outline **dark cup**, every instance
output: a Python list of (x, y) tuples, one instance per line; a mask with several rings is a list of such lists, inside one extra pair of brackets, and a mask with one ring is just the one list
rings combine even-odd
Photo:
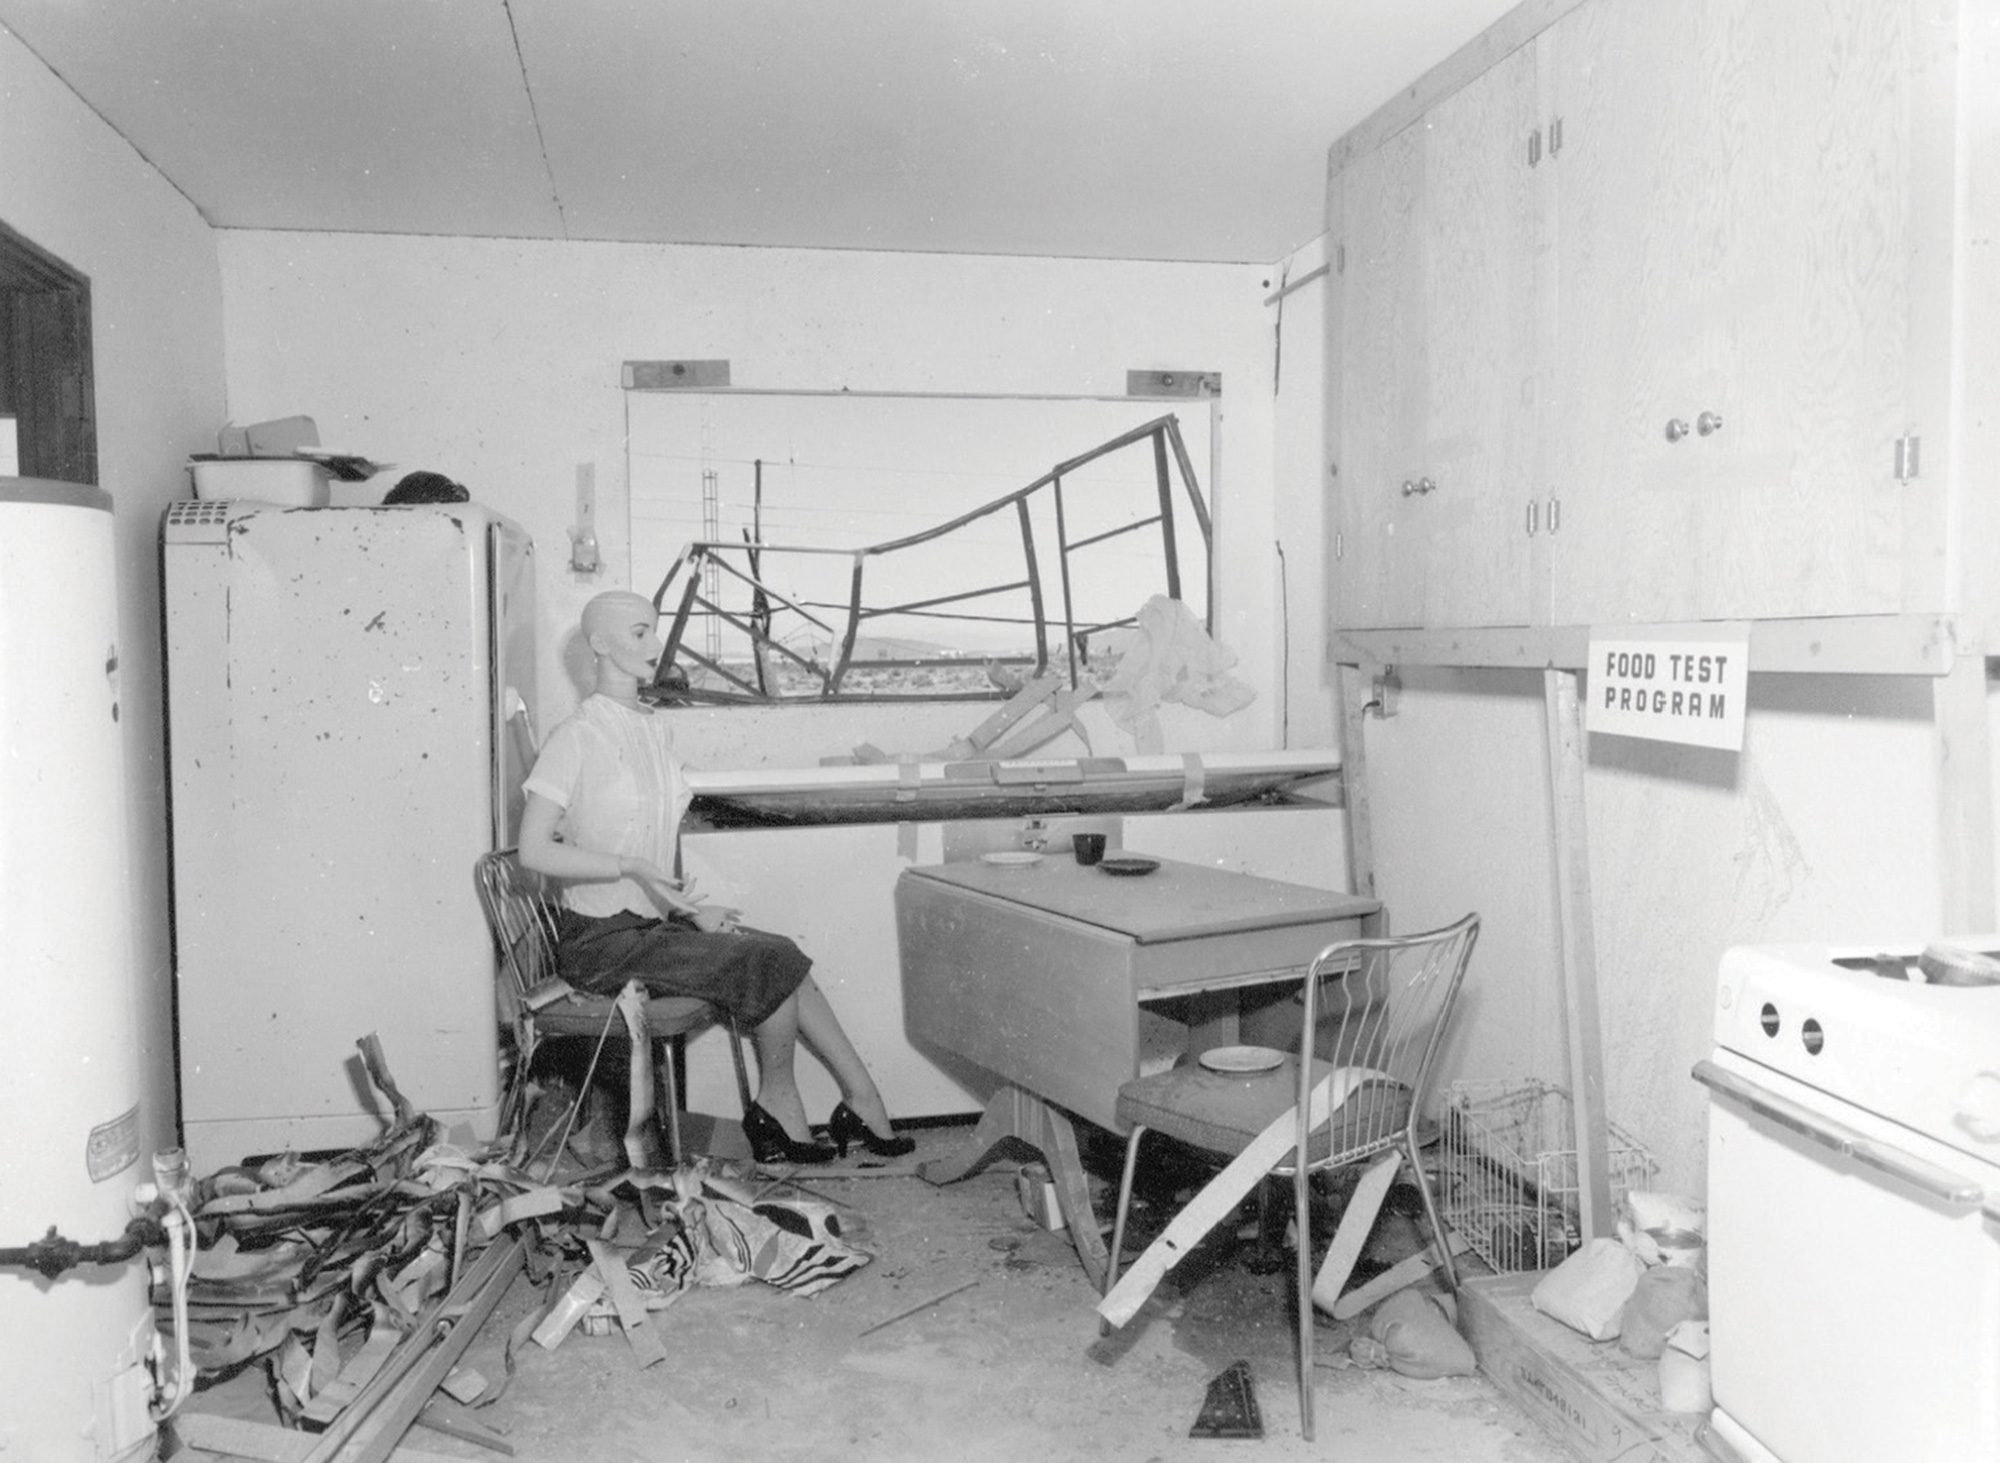
[(1107, 836), (1102, 833), (1081, 833), (1071, 836), (1075, 857), (1078, 863), (1085, 866), (1095, 865), (1101, 860), (1106, 850)]

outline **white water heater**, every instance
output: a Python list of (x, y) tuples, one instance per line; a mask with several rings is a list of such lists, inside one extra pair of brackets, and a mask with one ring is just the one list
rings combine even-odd
[[(88, 1245), (120, 1238), (131, 1219), (133, 1191), (153, 1175), (142, 1159), (140, 988), (131, 921), (112, 500), (97, 487), (0, 476), (0, 989), (7, 1006), (0, 1032), (0, 1248), (29, 1245), (51, 1230)], [(157, 1453), (149, 1357), (155, 1336), (144, 1253), (120, 1264), (79, 1267), (50, 1280), (28, 1268), (0, 1267), (0, 1457), (48, 1463), (121, 1463)]]

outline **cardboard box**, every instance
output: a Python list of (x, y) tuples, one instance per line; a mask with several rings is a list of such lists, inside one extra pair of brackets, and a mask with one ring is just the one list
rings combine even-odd
[(1470, 1342), (1482, 1371), (1498, 1388), (1583, 1463), (1712, 1463), (1712, 1455), (1696, 1441), (1704, 1416), (1662, 1412), (1658, 1405), (1658, 1363), (1627, 1356), (1614, 1341), (1596, 1342), (1535, 1310), (1528, 1298), (1544, 1272), (1522, 1272), (1464, 1279), (1460, 1288), (1460, 1328)]

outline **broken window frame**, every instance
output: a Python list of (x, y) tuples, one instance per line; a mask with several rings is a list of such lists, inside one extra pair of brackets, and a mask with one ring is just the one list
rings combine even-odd
[[(1090, 636), (1136, 624), (1136, 615), (1080, 626), (1075, 621), (1070, 558), (1083, 549), (1156, 526), (1160, 531), (1166, 596), (1181, 600), (1175, 474), (1203, 543), (1202, 563), (1212, 576), (1213, 536), (1211, 517), (1174, 413), (1148, 421), (1059, 464), (1032, 482), (929, 529), (858, 549), (696, 539), (677, 556), (652, 598), (656, 610), (671, 622), (655, 676), (642, 690), (649, 701), (660, 705), (807, 704), (998, 700), (1010, 693), (1006, 688), (952, 692), (932, 688), (857, 692), (844, 689), (864, 622), (889, 615), (929, 615), (937, 618), (990, 619), (1001, 617), (943, 613), (938, 607), (1027, 589), (1036, 647), (1029, 676), (1040, 677), (1050, 672), (1052, 628), (1029, 505), (1041, 492), (1051, 494), (1057, 538), (1054, 557), (1060, 579), (1062, 648), (1069, 687), (1082, 683)], [(979, 521), (1012, 510), (1020, 527), (1023, 577), (953, 594), (895, 604), (870, 606), (864, 592), (868, 560), (918, 548)], [(1152, 449), (1158, 511), (1072, 542), (1068, 537), (1063, 494), (1064, 479), (1099, 459), (1149, 441)], [(766, 554), (840, 555), (853, 561), (845, 609), (794, 602), (760, 577)], [(750, 638), (754, 683), (692, 647), (687, 630), (697, 616), (712, 616)], [(797, 652), (771, 629), (779, 609), (818, 627), (839, 650), (830, 667)], [(781, 694), (772, 690), (772, 656), (788, 661), (820, 679), (817, 694)], [(1007, 661), (1010, 657), (945, 655), (866, 662), (872, 668), (908, 669)], [(704, 588), (724, 576), (748, 586), (748, 611), (732, 611)], [(693, 684), (687, 667), (696, 666), (734, 689)], [(842, 614), (844, 623), (836, 625), (814, 611)]]

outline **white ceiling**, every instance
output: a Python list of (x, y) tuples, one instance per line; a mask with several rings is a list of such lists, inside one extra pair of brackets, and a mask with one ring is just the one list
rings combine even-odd
[(1271, 263), (1321, 232), (1326, 149), (1337, 137), (1508, 9), (1515, 0), (0, 0), (0, 21), (171, 180), (215, 227), (787, 246)]

